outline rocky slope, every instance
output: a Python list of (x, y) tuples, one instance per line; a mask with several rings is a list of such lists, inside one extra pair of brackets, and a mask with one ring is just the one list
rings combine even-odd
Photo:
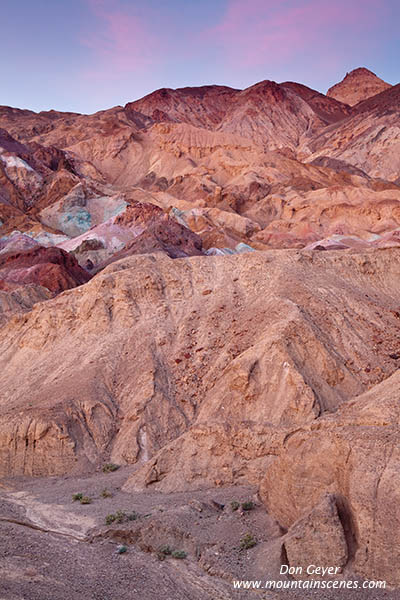
[[(396, 586), (400, 586), (400, 579), (397, 567), (399, 542), (398, 537), (398, 518), (399, 462), (398, 458), (399, 424), (399, 370), (392, 376), (344, 405), (333, 415), (327, 415), (318, 420), (318, 424), (302, 428), (292, 434), (276, 462), (267, 469), (262, 488), (262, 496), (269, 510), (287, 527), (291, 526), (298, 518), (311, 510), (327, 492), (334, 496), (342, 514), (342, 521), (347, 527), (347, 535), (349, 542), (349, 555), (357, 572), (369, 578), (377, 577), (386, 579)], [(303, 492), (300, 496), (295, 492), (300, 477), (303, 483)]]
[(313, 139), (309, 148), (313, 152), (310, 161), (322, 156), (327, 156), (340, 159), (365, 171), (368, 175), (385, 180), (397, 182), (400, 167), (399, 158), (400, 136), (399, 118), (400, 112), (400, 83), (383, 92), (359, 104), (353, 116), (328, 128)]
[[(131, 467), (122, 485), (125, 493), (173, 493), (213, 486), (254, 485), (278, 532), (277, 553), (292, 565), (326, 559), (361, 577), (386, 579), (391, 585), (400, 586), (396, 568), (398, 483), (398, 413), (396, 406), (400, 342), (398, 292), (400, 248), (399, 84), (351, 106), (350, 90), (358, 76), (379, 84), (362, 70), (346, 81), (347, 104), (296, 83), (261, 82), (243, 91), (219, 86), (160, 90), (140, 100), (89, 116), (54, 112), (38, 113), (0, 107), (0, 354), (0, 477), (93, 474), (106, 460)], [(365, 97), (376, 89), (369, 85), (361, 90)]]
[[(147, 489), (169, 491), (248, 482), (258, 485), (269, 512), (286, 528), (313, 508), (327, 491), (345, 506), (358, 551), (346, 540), (346, 554), (358, 574), (385, 578), (398, 584), (396, 573), (385, 567), (387, 562), (383, 548), (391, 523), (382, 517), (396, 502), (396, 453), (390, 449), (399, 441), (393, 412), (400, 342), (397, 285), (400, 269), (400, 250), (390, 249), (360, 253), (317, 253), (280, 251), (224, 257), (193, 257), (173, 261), (163, 255), (130, 257), (109, 266), (89, 283), (36, 306), (28, 315), (16, 316), (0, 331), (1, 367), (0, 449), (2, 474), (52, 475), (87, 470), (110, 458), (117, 463), (136, 463), (140, 468), (126, 481), (125, 490)], [(377, 496), (377, 486), (384, 484), (378, 468), (386, 455), (391, 461), (385, 488)], [(298, 480), (310, 477), (308, 492), (296, 497)], [(380, 529), (371, 537), (372, 518), (380, 520)], [(282, 484), (287, 488), (287, 503), (282, 501)], [(369, 550), (367, 561), (363, 550), (368, 538)], [(301, 462), (296, 456), (303, 446)], [(349, 443), (353, 458), (348, 460)]]
[[(140, 100), (89, 116), (51, 111), (37, 114), (6, 107), (0, 108), (0, 125), (5, 128), (1, 141), (4, 203), (0, 206), (3, 236), (15, 230), (30, 234), (44, 245), (68, 243), (123, 211), (130, 202), (149, 202), (157, 205), (181, 224), (199, 234), (206, 250), (214, 247), (234, 250), (241, 242), (258, 249), (273, 247), (303, 247), (313, 242), (323, 247), (337, 234), (365, 245), (383, 238), (381, 243), (396, 243), (398, 189), (398, 85), (353, 107), (299, 84), (263, 81), (242, 91), (220, 86), (159, 90)], [(354, 77), (372, 78), (364, 68), (354, 71)], [(387, 217), (387, 205), (396, 209)], [(143, 248), (162, 247), (154, 243)], [(357, 217), (361, 214), (371, 215), (366, 219)]]
[(369, 70), (365, 68), (357, 68), (347, 74), (341, 82), (331, 87), (327, 92), (327, 96), (349, 105), (353, 106), (390, 88), (391, 85), (382, 80)]

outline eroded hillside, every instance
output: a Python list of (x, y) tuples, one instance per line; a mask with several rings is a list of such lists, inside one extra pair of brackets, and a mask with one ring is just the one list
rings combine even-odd
[[(263, 81), (243, 91), (219, 86), (158, 91), (135, 102), (87, 116), (53, 111), (40, 113), (0, 107), (0, 475), (9, 482), (16, 477), (94, 477), (107, 461), (121, 466), (121, 495), (179, 494), (224, 488), (258, 490), (257, 518), (270, 522), (274, 557), (292, 564), (328, 558), (348, 576), (385, 579), (391, 586), (400, 586), (397, 567), (398, 527), (398, 367), (400, 359), (399, 301), (400, 253), (399, 86), (389, 86), (361, 68), (325, 95), (298, 84)], [(135, 543), (142, 534), (132, 526), (129, 532), (95, 530), (95, 540), (121, 536)], [(224, 518), (228, 529), (236, 516), (212, 513), (215, 523)], [(153, 531), (164, 527), (162, 517), (148, 527)], [(261, 565), (263, 552), (248, 549)], [(224, 502), (203, 509), (224, 511)]]

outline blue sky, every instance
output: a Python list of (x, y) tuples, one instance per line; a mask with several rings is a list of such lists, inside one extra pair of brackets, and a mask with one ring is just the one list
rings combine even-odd
[(136, 99), (158, 88), (217, 83), (242, 88), (264, 79), (297, 81), (324, 92), (353, 68), (364, 65), (392, 84), (400, 82), (400, 2), (396, 0), (209, 0), (147, 0), (141, 3), (134, 0), (20, 0), (16, 2), (1, 0), (1, 10), (3, 51), (0, 58), (2, 78), (0, 104), (35, 110), (58, 109), (89, 113)]

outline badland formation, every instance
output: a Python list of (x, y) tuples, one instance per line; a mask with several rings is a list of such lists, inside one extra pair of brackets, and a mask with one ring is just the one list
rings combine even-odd
[[(94, 485), (94, 495), (113, 480), (122, 503), (146, 498), (148, 517), (106, 526), (100, 508), (78, 506), (79, 534), (92, 541), (117, 540), (131, 545), (139, 565), (145, 550), (155, 554), (163, 544), (182, 546), (188, 556), (178, 578), (166, 571), (171, 598), (231, 598), (231, 579), (261, 579), (260, 573), (278, 573), (281, 563), (307, 570), (308, 564), (339, 568), (342, 577), (386, 580), (391, 587), (400, 589), (400, 84), (391, 86), (363, 67), (350, 73), (325, 95), (298, 83), (263, 81), (243, 91), (216, 85), (195, 88), (161, 89), (139, 100), (91, 115), (0, 107), (0, 474), (3, 479), (4, 528), (17, 540), (22, 521), (58, 535), (72, 535), (66, 524), (75, 504), (69, 506), (73, 486)], [(46, 598), (46, 575), (39, 563), (32, 564), (30, 576), (2, 559), (9, 599), (24, 597), (12, 572), (39, 598)], [(250, 489), (254, 510), (235, 510), (235, 494), (245, 502)], [(159, 598), (149, 575), (142, 583), (146, 598)], [(64, 481), (68, 488), (67, 511), (54, 490)], [(232, 553), (249, 529), (255, 543)], [(101, 474), (105, 462), (121, 466), (116, 474)], [(81, 598), (57, 588), (49, 598)], [(105, 588), (92, 598), (114, 598)], [(167, 556), (161, 568), (177, 569)], [(29, 545), (38, 543), (29, 529)]]

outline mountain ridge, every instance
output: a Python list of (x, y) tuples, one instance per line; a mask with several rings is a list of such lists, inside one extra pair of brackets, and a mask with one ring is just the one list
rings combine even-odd
[[(370, 96), (370, 84), (360, 91), (366, 97), (353, 106), (294, 82), (278, 83), (266, 80), (241, 90), (218, 86), (158, 90), (136, 101), (89, 115), (51, 111), (38, 114), (0, 106), (0, 477), (31, 487), (28, 478), (39, 477), (45, 499), (46, 520), (54, 533), (54, 505), (48, 504), (48, 491), (57, 495), (58, 524), (63, 520), (60, 482), (93, 497), (90, 542), (97, 562), (99, 538), (109, 566), (109, 540), (131, 544), (127, 557), (141, 538), (144, 549), (160, 556), (160, 547), (183, 548), (190, 558), (178, 571), (187, 575), (196, 563), (202, 577), (199, 599), (215, 574), (231, 582), (236, 568), (251, 564), (251, 579), (280, 578), (279, 565), (335, 564), (346, 579), (384, 579), (392, 586), (400, 587), (398, 507), (400, 480), (399, 376), (400, 344), (398, 286), (400, 266), (400, 84)], [(154, 514), (129, 518), (120, 510), (103, 522), (107, 511), (139, 498), (154, 498)], [(191, 494), (187, 504), (165, 514), (164, 503), (169, 494)], [(68, 491), (70, 533), (87, 508), (72, 502)], [(347, 94), (354, 93), (354, 81), (372, 77), (362, 69), (346, 80)], [(31, 503), (29, 494), (7, 490), (7, 502)], [(211, 510), (215, 524), (228, 538), (203, 530)], [(252, 500), (235, 501), (238, 488), (252, 489)], [(205, 503), (190, 497), (195, 490), (205, 494)], [(111, 472), (117, 466), (118, 490)]]

